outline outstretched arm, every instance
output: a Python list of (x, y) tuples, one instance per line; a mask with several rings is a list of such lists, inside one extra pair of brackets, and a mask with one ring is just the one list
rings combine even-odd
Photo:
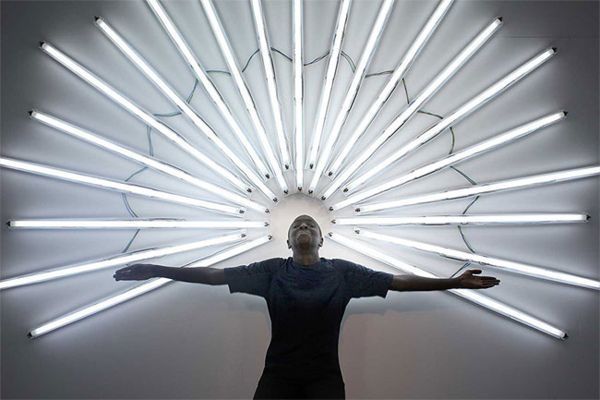
[(222, 285), (226, 283), (223, 269), (207, 267), (187, 268), (182, 268), (168, 267), (151, 264), (134, 264), (117, 270), (113, 276), (115, 280), (148, 280), (146, 279), (161, 277), (179, 281), (212, 285)]
[(489, 288), (497, 285), (501, 282), (494, 277), (488, 276), (473, 276), (473, 274), (480, 274), (482, 271), (478, 269), (466, 270), (461, 276), (454, 278), (428, 278), (415, 275), (395, 275), (392, 281), (389, 289), (397, 291), (424, 291), (454, 289), (478, 289)]

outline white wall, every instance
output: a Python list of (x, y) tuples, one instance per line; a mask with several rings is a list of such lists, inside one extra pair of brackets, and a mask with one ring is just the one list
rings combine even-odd
[[(1, 292), (2, 398), (247, 398), (253, 396), (271, 334), (265, 300), (247, 295), (230, 295), (227, 288), (178, 283), (32, 341), (25, 333), (52, 318), (129, 287), (131, 283), (113, 281), (112, 269)], [(348, 398), (599, 398), (598, 293), (483, 268), (484, 274), (498, 276), (503, 283), (485, 293), (568, 331), (569, 339), (562, 342), (442, 292), (389, 293), (387, 298), (353, 300), (347, 309), (340, 338), (340, 357)], [(492, 153), (463, 163), (460, 168), (479, 182), (599, 163), (598, 125), (598, 2), (457, 1), (405, 79), (412, 98), (485, 24), (502, 15), (506, 25), (423, 109), (444, 115), (546, 47), (557, 46), (560, 54), (515, 87), (455, 126), (457, 150), (554, 110), (568, 109), (568, 120)], [(26, 112), (33, 107), (59, 116), (147, 152), (146, 127), (38, 50), (37, 41), (48, 40), (154, 113), (173, 111), (173, 107), (124, 59), (93, 24), (93, 16), (100, 15), (120, 31), (182, 93), (189, 94), (194, 79), (143, 2), (6, 2), (2, 2), (2, 154), (123, 180), (139, 166), (62, 135), (27, 118)], [(588, 212), (593, 218), (587, 225), (527, 227), (465, 228), (466, 237), (476, 251), (598, 279), (598, 179), (586, 180), (484, 197), (469, 212)], [(120, 195), (6, 170), (1, 171), (1, 220), (16, 218), (67, 217), (128, 217)], [(5, 278), (120, 252), (133, 232), (11, 231), (2, 225), (1, 277)], [(398, 1), (369, 72), (393, 69), (436, 3), (431, 1)], [(326, 232), (331, 216), (321, 202), (293, 194), (271, 211), (272, 242), (221, 265), (227, 267), (275, 256), (286, 256), (285, 235), (288, 223), (301, 212), (316, 215)], [(198, 2), (170, 2), (165, 5), (207, 68), (225, 68)], [(326, 53), (336, 14), (335, 1), (308, 1), (306, 5), (306, 61)], [(248, 3), (220, 1), (217, 5), (240, 61), (244, 62), (256, 48)], [(352, 11), (344, 49), (356, 62), (380, 3), (357, 0)], [(291, 55), (291, 11), (289, 1), (264, 1), (273, 46)], [(142, 217), (204, 217), (207, 212), (131, 197), (132, 208)], [(465, 186), (465, 180), (453, 171), (444, 171), (380, 198)], [(382, 247), (392, 255), (447, 277), (462, 264), (390, 246)], [(465, 247), (455, 227), (395, 230), (400, 235), (457, 248)], [(380, 180), (446, 154), (451, 143), (447, 132), (383, 176)], [(155, 154), (209, 180), (219, 181), (188, 157), (154, 133)], [(326, 60), (306, 68), (307, 130), (312, 125)], [(141, 232), (131, 249), (189, 240), (210, 232), (156, 232)], [(260, 61), (255, 57), (246, 74), (267, 125), (271, 125)], [(276, 54), (275, 59), (287, 123), (291, 127), (291, 64)], [(435, 121), (420, 113), (369, 163), (373, 162)], [(233, 146), (237, 146), (203, 92), (198, 89), (192, 103)], [(406, 103), (400, 87), (359, 146), (376, 135)], [(348, 124), (352, 127), (387, 78), (367, 78)], [(144, 172), (133, 181), (192, 195), (204, 194), (152, 172)], [(393, 272), (390, 268), (328, 241), (321, 255), (350, 259), (376, 269)], [(401, 210), (403, 214), (460, 213), (469, 199)], [(182, 117), (167, 120), (196, 144), (222, 159)], [(214, 74), (215, 81), (239, 116), (242, 106), (228, 77)], [(336, 107), (351, 76), (347, 62), (341, 64), (332, 104)], [(175, 266), (210, 252), (206, 251), (159, 260)]]

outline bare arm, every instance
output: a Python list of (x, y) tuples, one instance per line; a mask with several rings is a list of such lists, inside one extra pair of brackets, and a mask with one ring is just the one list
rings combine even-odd
[(473, 274), (480, 274), (481, 270), (466, 270), (461, 276), (454, 278), (428, 278), (415, 275), (394, 275), (393, 279), (389, 288), (390, 290), (401, 291), (428, 291), (435, 290), (460, 289), (468, 288), (471, 289), (478, 289), (489, 288), (497, 285), (501, 282), (494, 277), (488, 276), (473, 276)]
[(222, 285), (226, 283), (223, 269), (207, 267), (189, 268), (182, 268), (168, 267), (151, 264), (135, 264), (118, 270), (117, 270), (113, 276), (116, 280), (144, 280), (159, 277), (185, 282), (206, 284), (211, 285)]

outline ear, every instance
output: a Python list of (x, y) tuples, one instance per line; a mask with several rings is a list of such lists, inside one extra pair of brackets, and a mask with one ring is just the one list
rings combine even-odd
[(319, 243), (319, 247), (322, 247), (323, 245), (323, 238), (322, 236)]
[(287, 246), (288, 244), (288, 249), (292, 248), (291, 247), (289, 240), (286, 240)]

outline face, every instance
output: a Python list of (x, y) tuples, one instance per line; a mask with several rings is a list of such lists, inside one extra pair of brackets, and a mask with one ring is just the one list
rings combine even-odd
[(317, 249), (323, 245), (322, 233), (318, 224), (313, 218), (307, 215), (301, 215), (294, 220), (288, 231), (288, 248), (290, 248), (294, 251), (296, 250), (305, 251)]

